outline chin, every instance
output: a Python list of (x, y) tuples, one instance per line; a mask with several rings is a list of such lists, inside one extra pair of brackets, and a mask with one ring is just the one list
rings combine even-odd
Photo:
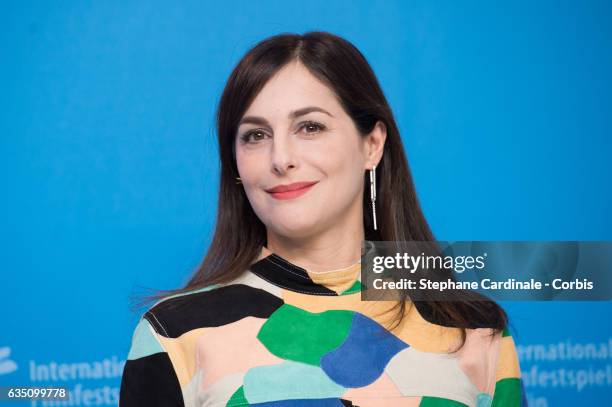
[(297, 238), (311, 236), (318, 228), (319, 224), (316, 220), (298, 216), (292, 214), (290, 215), (276, 216), (268, 218), (268, 224), (272, 226), (270, 227), (279, 234), (289, 237)]

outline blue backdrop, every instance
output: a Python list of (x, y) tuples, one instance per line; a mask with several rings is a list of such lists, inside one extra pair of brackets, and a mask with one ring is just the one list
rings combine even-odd
[[(424, 210), (439, 240), (612, 240), (611, 141), (612, 3), (604, 1), (472, 2), (392, 1), (384, 2), (312, 0), (308, 2), (195, 2), (128, 1), (3, 2), (0, 17), (0, 146), (1, 158), (0, 245), (0, 384), (26, 385), (61, 384), (90, 395), (92, 405), (115, 405), (122, 367), (139, 314), (128, 311), (128, 299), (139, 287), (172, 288), (183, 284), (205, 253), (215, 216), (218, 165), (213, 116), (226, 78), (244, 52), (262, 38), (282, 32), (330, 31), (351, 40), (369, 59), (396, 115)], [(513, 319), (527, 393), (532, 406), (602, 405), (612, 390), (612, 331), (609, 302), (568, 303), (503, 303)], [(550, 352), (560, 344), (570, 350), (569, 356)], [(597, 355), (583, 351), (597, 345)]]

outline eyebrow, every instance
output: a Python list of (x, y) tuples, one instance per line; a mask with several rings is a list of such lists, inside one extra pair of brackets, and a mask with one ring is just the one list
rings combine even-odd
[[(334, 117), (331, 113), (321, 108), (314, 106), (310, 106), (302, 108), (290, 112), (288, 116), (290, 119), (294, 119), (312, 112), (320, 112), (329, 115), (330, 117)], [(265, 118), (257, 116), (244, 116), (237, 125), (239, 126), (243, 124), (249, 124), (262, 125), (270, 127), (269, 122)]]

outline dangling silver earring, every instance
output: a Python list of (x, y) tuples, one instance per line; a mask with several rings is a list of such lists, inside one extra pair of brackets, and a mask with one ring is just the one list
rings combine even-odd
[(375, 172), (376, 168), (376, 165), (373, 165), (372, 169), (370, 171), (370, 192), (372, 207), (372, 213), (374, 226), (374, 230), (377, 230), (377, 224), (375, 204), (376, 198), (376, 176)]

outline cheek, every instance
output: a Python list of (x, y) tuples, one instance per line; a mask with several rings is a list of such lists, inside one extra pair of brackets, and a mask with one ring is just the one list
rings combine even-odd
[(241, 177), (248, 173), (246, 169), (249, 165), (249, 161), (248, 156), (247, 156), (242, 152), (241, 151), (239, 147), (236, 147), (236, 151), (235, 155), (236, 165), (239, 173)]
[(270, 184), (269, 158), (262, 149), (261, 150), (243, 151), (238, 150), (236, 153), (236, 160), (237, 168), (241, 178), (241, 182), (248, 200), (255, 212), (259, 212), (258, 209), (265, 210), (264, 208), (268, 206), (268, 194), (262, 188)]
[(352, 191), (363, 182), (362, 170), (363, 164), (362, 154), (356, 147), (347, 148), (347, 143), (341, 143), (341, 145), (332, 145), (316, 158), (319, 160), (320, 168), (323, 168), (327, 175), (337, 188), (341, 188), (340, 190)]
[(253, 152), (248, 152), (242, 151), (238, 147), (236, 154), (236, 163), (239, 175), (245, 188), (255, 184), (259, 184), (262, 176), (265, 170), (265, 161), (261, 159), (261, 155), (254, 154)]

